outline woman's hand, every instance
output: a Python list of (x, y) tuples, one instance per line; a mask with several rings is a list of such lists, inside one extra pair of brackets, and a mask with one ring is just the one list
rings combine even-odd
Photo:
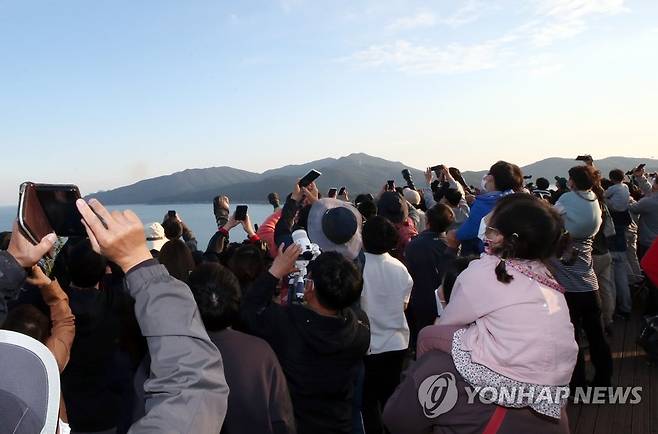
[(36, 286), (40, 288), (49, 286), (52, 282), (52, 281), (37, 264), (31, 267), (31, 273), (26, 279), (27, 283)]
[(255, 235), (255, 231), (250, 218), (248, 214), (246, 214), (244, 221), (240, 221), (244, 230), (250, 238), (251, 237)]

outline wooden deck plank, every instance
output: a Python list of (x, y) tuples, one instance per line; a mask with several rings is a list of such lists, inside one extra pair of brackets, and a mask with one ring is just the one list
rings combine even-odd
[[(642, 402), (636, 405), (624, 404), (589, 405), (585, 404), (576, 405), (570, 404), (568, 409), (570, 429), (572, 434), (610, 434), (614, 433), (635, 434), (658, 434), (658, 365), (650, 365), (642, 349), (637, 345), (636, 341), (643, 325), (642, 316), (639, 312), (635, 312), (628, 321), (617, 320), (613, 326), (613, 336), (609, 337), (609, 342), (613, 356), (613, 369), (612, 382), (613, 386), (643, 386)], [(593, 373), (587, 353), (588, 374), (590, 378)]]
[[(652, 408), (655, 414), (658, 410), (654, 407), (652, 407), (651, 390), (646, 390), (646, 384), (651, 388), (651, 377), (658, 375), (654, 367), (650, 365), (642, 348), (638, 345), (636, 340), (636, 368), (634, 382), (634, 386), (643, 386), (642, 400), (639, 404), (631, 405), (632, 415), (632, 434), (648, 434), (650, 430)], [(634, 321), (635, 339), (638, 337), (642, 329), (642, 317), (638, 314), (638, 318)]]
[[(619, 384), (621, 369), (621, 365), (619, 357), (621, 357), (621, 352), (623, 348), (626, 330), (626, 323), (622, 321), (618, 321), (612, 324), (613, 335), (607, 338), (613, 355), (613, 367), (612, 384), (615, 385)], [(600, 434), (613, 434), (613, 420), (615, 416), (615, 409), (610, 405), (600, 405), (597, 420), (593, 431), (589, 432)]]

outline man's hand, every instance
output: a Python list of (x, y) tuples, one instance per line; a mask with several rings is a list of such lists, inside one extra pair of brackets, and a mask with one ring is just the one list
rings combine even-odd
[(7, 251), (18, 262), (21, 267), (26, 268), (31, 267), (36, 264), (39, 260), (51, 250), (58, 237), (53, 232), (47, 235), (35, 246), (26, 238), (20, 230), (16, 221), (14, 221), (10, 242)]
[(34, 265), (31, 270), (31, 274), (27, 277), (26, 281), (30, 284), (40, 288), (49, 286), (53, 282), (43, 271), (38, 265)]
[(319, 192), (315, 183), (313, 182), (306, 187), (302, 187), (301, 189), (306, 199), (307, 204), (311, 204), (311, 205), (318, 200), (319, 196)]
[(143, 224), (134, 212), (130, 210), (109, 212), (97, 199), (91, 199), (88, 204), (83, 199), (77, 199), (76, 204), (82, 216), (85, 227), (93, 248), (108, 259), (116, 263), (126, 273), (135, 266), (146, 260), (153, 259), (146, 245)]
[(295, 263), (302, 251), (301, 247), (297, 244), (291, 244), (284, 252), (284, 245), (280, 244), (278, 251), (278, 254), (274, 260), (268, 272), (278, 279), (280, 279), (289, 274), (295, 271)]
[(246, 216), (244, 220), (239, 223), (241, 223), (243, 228), (249, 237), (251, 237), (256, 234), (250, 218), (248, 214), (246, 214)]

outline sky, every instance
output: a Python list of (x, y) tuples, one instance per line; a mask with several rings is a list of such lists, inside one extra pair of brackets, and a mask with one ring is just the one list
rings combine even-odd
[(189, 168), (225, 165), (255, 171), (361, 151), (419, 168), (441, 163), (478, 171), (499, 159), (525, 164), (547, 157), (590, 153), (597, 158), (614, 155), (649, 157), (658, 153), (658, 0), (504, 0), (418, 1), (396, 0), (279, 0), (222, 1), (212, 0), (0, 0), (0, 204), (16, 204), (18, 186), (22, 181), (76, 183), (85, 194)]

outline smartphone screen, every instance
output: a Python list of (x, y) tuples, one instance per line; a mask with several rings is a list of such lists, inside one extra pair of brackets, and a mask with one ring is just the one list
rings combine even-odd
[(300, 187), (306, 187), (318, 178), (322, 174), (319, 171), (312, 169), (302, 178), (300, 179), (299, 184)]
[(394, 190), (395, 186), (394, 188), (394, 180), (388, 180), (387, 183), (388, 190)]
[(82, 217), (75, 204), (80, 195), (78, 188), (74, 186), (42, 185), (36, 185), (36, 194), (46, 217), (55, 232), (59, 236), (67, 237), (74, 236), (86, 236), (86, 232), (81, 220)]
[(337, 189), (335, 188), (330, 188), (327, 195), (330, 198), (335, 198), (337, 193)]
[(239, 221), (243, 221), (246, 219), (248, 207), (247, 205), (239, 205), (236, 207), (235, 216), (235, 220)]
[(346, 187), (344, 186), (342, 187), (341, 187), (338, 193), (339, 196), (344, 195), (346, 190)]

